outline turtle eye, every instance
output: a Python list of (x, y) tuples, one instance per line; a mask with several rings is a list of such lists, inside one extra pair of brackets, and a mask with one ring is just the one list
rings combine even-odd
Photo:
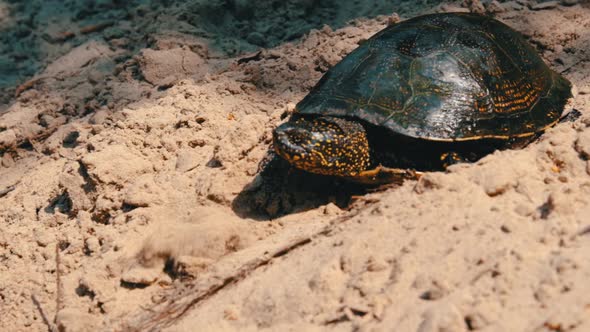
[(296, 156), (300, 159), (307, 155), (309, 149), (309, 145), (311, 141), (311, 135), (306, 129), (300, 128), (296, 128), (290, 127), (287, 123), (281, 127), (277, 128), (273, 134), (275, 144), (275, 148), (279, 148), (279, 151), (290, 158)]
[(311, 135), (311, 142), (315, 143), (324, 141), (326, 136), (320, 133), (314, 132)]
[(299, 129), (300, 128), (296, 128), (289, 130), (286, 132), (289, 142), (294, 145), (301, 146), (308, 144), (310, 140), (309, 134), (307, 131)]

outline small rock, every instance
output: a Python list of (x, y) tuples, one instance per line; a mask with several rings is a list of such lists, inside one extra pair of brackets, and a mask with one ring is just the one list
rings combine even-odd
[(500, 172), (496, 174), (489, 173), (482, 179), (481, 184), (485, 192), (488, 196), (492, 197), (500, 195), (504, 193), (515, 185), (516, 180), (513, 175), (507, 172)]
[(0, 164), (5, 167), (7, 168), (11, 167), (15, 165), (15, 162), (13, 158), (9, 153), (6, 153), (2, 156)]
[(80, 137), (80, 133), (77, 131), (71, 131), (63, 138), (62, 142), (63, 146), (67, 148), (71, 148), (75, 147), (79, 144), (78, 139)]
[(387, 25), (389, 26), (394, 25), (401, 21), (401, 19), (398, 13), (394, 13), (388, 17), (387, 21)]
[(218, 168), (223, 167), (223, 163), (217, 158), (216, 157), (212, 157), (206, 164), (207, 167), (212, 168)]
[(470, 331), (475, 330), (480, 330), (484, 328), (485, 326), (489, 324), (487, 320), (481, 314), (477, 313), (473, 314), (466, 315), (464, 319), (467, 326)]
[(100, 245), (98, 239), (95, 237), (91, 237), (87, 239), (86, 240), (86, 247), (90, 252), (95, 253), (100, 251)]
[(498, 1), (494, 0), (492, 1), (486, 5), (486, 13), (493, 14), (505, 12), (506, 10)]
[(463, 6), (469, 8), (470, 12), (479, 14), (483, 14), (485, 13), (485, 9), (480, 0), (466, 0), (463, 2)]
[(149, 268), (138, 266), (136, 266), (123, 273), (121, 277), (121, 281), (129, 284), (140, 285), (150, 285), (157, 281), (161, 273), (159, 268)]
[(176, 140), (170, 136), (165, 136), (161, 138), (160, 139), (160, 145), (165, 148), (168, 152), (172, 153), (176, 152), (177, 148)]
[(434, 173), (426, 173), (421, 177), (417, 183), (414, 188), (415, 193), (421, 194), (426, 192), (432, 190), (440, 189), (442, 186), (440, 178)]
[(93, 114), (89, 120), (89, 123), (92, 124), (98, 124), (96, 125), (102, 124), (104, 123), (110, 114), (111, 113), (105, 110), (99, 110)]
[(333, 203), (328, 203), (324, 208), (323, 213), (326, 215), (335, 215), (341, 212), (341, 210), (338, 206)]
[[(433, 301), (439, 300), (449, 294), (449, 288), (445, 281), (435, 280), (428, 281), (422, 280), (426, 289), (420, 296), (420, 299), (424, 300)], [(421, 282), (417, 279), (414, 284), (417, 285)]]
[(445, 294), (442, 290), (437, 288), (433, 288), (424, 292), (420, 295), (420, 299), (431, 301), (437, 300), (442, 298)]
[(0, 147), (5, 147), (14, 145), (16, 143), (17, 137), (15, 131), (11, 129), (9, 129), (0, 132)]
[(505, 224), (500, 227), (500, 228), (502, 232), (507, 233), (511, 233), (511, 229), (506, 225)]
[(207, 268), (209, 266), (213, 264), (214, 260), (208, 258), (200, 257), (196, 257), (187, 255), (183, 255), (175, 258), (175, 265), (174, 269), (176, 274), (186, 276), (191, 276), (195, 277), (203, 273)]

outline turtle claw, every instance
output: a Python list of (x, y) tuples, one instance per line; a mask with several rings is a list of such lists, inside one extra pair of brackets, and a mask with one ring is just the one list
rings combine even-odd
[(470, 162), (470, 160), (462, 156), (455, 152), (451, 151), (452, 152), (447, 152), (442, 154), (440, 158), (442, 163), (443, 168), (445, 169), (450, 166), (455, 164), (467, 162)]
[(387, 184), (400, 185), (406, 180), (417, 180), (423, 174), (421, 172), (410, 169), (404, 169), (388, 168), (380, 165), (374, 169), (364, 171), (353, 177), (345, 177), (345, 179), (349, 181), (366, 185), (372, 185), (379, 186)]
[(563, 116), (559, 121), (560, 123), (569, 122), (573, 122), (577, 120), (577, 119), (581, 117), (582, 113), (576, 109), (571, 109), (568, 113)]

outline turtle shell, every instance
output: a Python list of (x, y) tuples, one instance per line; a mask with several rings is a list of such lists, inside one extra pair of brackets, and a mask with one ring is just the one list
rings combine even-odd
[(572, 96), (570, 82), (549, 68), (523, 36), (506, 25), (489, 17), (463, 13), (448, 13), (420, 16), (386, 28), (375, 35), (358, 47), (327, 72), (313, 89), (296, 107), (295, 113), (338, 116), (356, 118), (410, 137), (444, 141), (473, 140), (483, 138), (505, 139), (530, 136), (554, 124), (560, 119), (565, 105)]

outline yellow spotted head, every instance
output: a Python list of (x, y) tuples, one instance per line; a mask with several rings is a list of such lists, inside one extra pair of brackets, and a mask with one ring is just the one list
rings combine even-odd
[(355, 176), (369, 167), (370, 159), (369, 146), (365, 131), (362, 125), (357, 122), (335, 117), (322, 117), (306, 118), (302, 117), (285, 123), (276, 128), (273, 133), (273, 141), (275, 152), (297, 168), (314, 173), (337, 176)]

